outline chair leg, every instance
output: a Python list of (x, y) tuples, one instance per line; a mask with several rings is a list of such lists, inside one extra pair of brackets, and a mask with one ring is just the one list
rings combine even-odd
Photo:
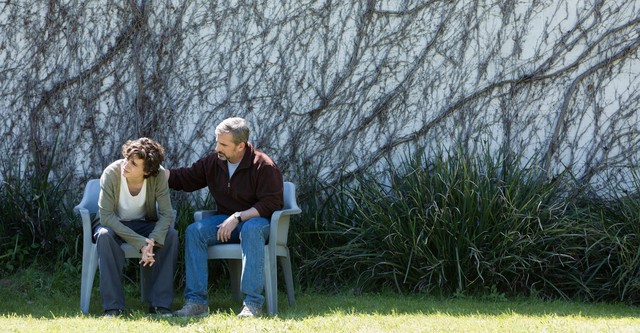
[(83, 314), (88, 314), (89, 310), (91, 296), (93, 284), (98, 265), (97, 252), (97, 248), (95, 244), (92, 244), (89, 249), (88, 253), (83, 254), (82, 274), (81, 281), (81, 286), (80, 307)]
[(278, 310), (277, 293), (277, 272), (276, 265), (272, 258), (268, 253), (268, 249), (265, 252), (265, 297), (267, 305), (267, 311), (269, 315), (276, 315)]
[(230, 276), (230, 282), (232, 294), (232, 299), (237, 302), (242, 301), (243, 299), (243, 294), (241, 290), (242, 261), (243, 260), (237, 259), (228, 259), (227, 262), (229, 270)]
[(291, 261), (289, 256), (284, 257), (278, 257), (278, 260), (283, 270), (283, 274), (285, 281), (288, 297), (289, 304), (291, 307), (295, 306), (294, 285), (293, 281)]

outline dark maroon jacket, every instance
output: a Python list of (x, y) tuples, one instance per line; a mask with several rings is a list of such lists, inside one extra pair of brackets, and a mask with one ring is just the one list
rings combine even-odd
[(216, 203), (217, 213), (230, 215), (235, 212), (244, 211), (254, 206), (262, 217), (270, 218), (273, 212), (283, 208), (283, 176), (276, 164), (265, 154), (255, 149), (251, 144), (247, 144), (247, 148), (240, 164), (230, 179), (228, 169), (227, 161), (219, 159), (216, 153), (210, 154), (195, 162), (191, 167), (185, 168), (170, 169), (170, 176), (168, 182), (170, 189), (190, 192), (208, 187)]

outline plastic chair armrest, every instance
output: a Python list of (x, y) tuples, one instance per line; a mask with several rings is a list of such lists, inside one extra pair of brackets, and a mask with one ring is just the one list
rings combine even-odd
[(200, 210), (194, 212), (194, 221), (197, 221), (216, 214), (216, 211), (214, 210)]

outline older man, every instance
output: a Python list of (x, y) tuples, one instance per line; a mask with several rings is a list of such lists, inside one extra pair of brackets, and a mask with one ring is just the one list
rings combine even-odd
[(195, 162), (191, 167), (167, 170), (170, 188), (185, 191), (194, 191), (206, 187), (215, 200), (218, 214), (193, 223), (187, 227), (185, 237), (186, 285), (184, 293), (186, 302), (181, 310), (174, 312), (175, 316), (199, 317), (208, 315), (208, 281), (207, 246), (223, 243), (240, 243), (245, 257), (242, 275), (241, 289), (245, 296), (242, 309), (237, 317), (252, 317), (261, 315), (264, 302), (264, 246), (268, 240), (271, 214), (283, 207), (283, 176), (276, 164), (265, 154), (255, 149), (248, 141), (250, 132), (247, 122), (241, 118), (227, 118), (215, 128), (216, 143), (215, 152)]

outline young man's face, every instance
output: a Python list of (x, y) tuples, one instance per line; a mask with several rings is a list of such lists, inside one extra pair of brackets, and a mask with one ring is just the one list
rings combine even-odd
[(135, 156), (131, 156), (129, 159), (125, 159), (122, 163), (122, 174), (128, 179), (143, 179), (145, 174), (144, 169), (144, 160), (139, 158)]
[(232, 163), (237, 163), (243, 158), (244, 152), (245, 143), (235, 144), (232, 139), (232, 133), (222, 133), (216, 136), (216, 144), (215, 149), (217, 153), (219, 158), (223, 160), (227, 160)]

